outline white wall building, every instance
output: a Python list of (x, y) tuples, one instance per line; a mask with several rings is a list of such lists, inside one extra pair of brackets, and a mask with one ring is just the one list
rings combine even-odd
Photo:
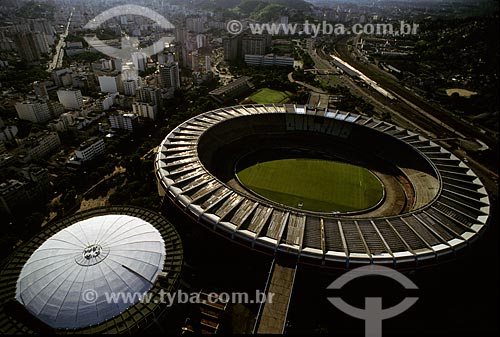
[(145, 53), (141, 52), (135, 52), (133, 53), (132, 54), (132, 60), (135, 67), (138, 71), (144, 71), (146, 70), (147, 62), (147, 56)]
[(82, 162), (90, 161), (101, 154), (105, 152), (105, 141), (101, 138), (91, 138), (81, 144), (79, 149), (75, 151), (76, 157)]
[(57, 93), (59, 101), (66, 109), (81, 109), (81, 108), (83, 104), (83, 98), (80, 90), (67, 89), (65, 90), (58, 90)]
[(157, 105), (141, 102), (135, 102), (132, 107), (133, 107), (133, 112), (139, 116), (146, 118), (153, 119), (151, 120), (156, 120), (158, 114), (158, 110)]
[(99, 101), (99, 108), (105, 111), (109, 110), (114, 104), (115, 103), (114, 100), (117, 95), (118, 97), (118, 93), (113, 93), (107, 95)]
[(249, 65), (264, 66), (287, 66), (294, 67), (294, 59), (290, 57), (277, 56), (272, 54), (264, 55), (254, 55), (246, 54), (244, 57), (245, 63)]
[(47, 103), (42, 101), (25, 101), (16, 103), (15, 107), (18, 115), (20, 119), (30, 121), (36, 123), (42, 123), (47, 121), (52, 118), (50, 109)]
[(119, 92), (120, 83), (121, 79), (120, 75), (113, 76), (103, 75), (98, 77), (101, 92), (106, 93), (112, 93)]

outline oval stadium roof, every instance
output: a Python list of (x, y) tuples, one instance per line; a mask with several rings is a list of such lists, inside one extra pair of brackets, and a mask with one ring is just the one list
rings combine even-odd
[[(139, 294), (143, 294), (150, 290), (163, 267), (165, 259), (165, 244), (159, 231), (149, 223), (136, 217), (125, 215), (111, 214), (90, 218), (76, 223), (58, 232), (43, 243), (31, 256), (23, 267), (16, 284), (16, 299), (29, 311), (39, 319), (55, 329), (76, 329), (96, 325), (116, 316), (139, 301)], [(130, 294), (135, 297), (128, 299), (120, 297), (115, 301), (109, 301), (110, 294)]]

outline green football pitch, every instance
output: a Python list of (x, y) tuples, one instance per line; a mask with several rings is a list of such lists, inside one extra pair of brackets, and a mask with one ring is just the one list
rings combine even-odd
[(273, 103), (284, 103), (288, 101), (291, 95), (291, 93), (287, 91), (283, 92), (274, 90), (267, 88), (262, 88), (252, 95), (250, 98), (252, 101), (258, 104)]
[(371, 207), (377, 204), (383, 196), (383, 188), (379, 180), (368, 170), (362, 167), (335, 161), (302, 158), (300, 159), (283, 159), (258, 163), (237, 173), (239, 180), (249, 189), (267, 199), (289, 206), (317, 212), (343, 212), (363, 210)]

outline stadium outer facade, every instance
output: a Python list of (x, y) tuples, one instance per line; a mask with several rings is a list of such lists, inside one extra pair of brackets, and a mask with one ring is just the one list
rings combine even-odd
[[(376, 263), (405, 266), (435, 261), (439, 257), (452, 253), (466, 246), (484, 230), (489, 214), (489, 198), (481, 181), (464, 162), (437, 144), (417, 134), (386, 122), (350, 113), (297, 105), (260, 104), (228, 107), (200, 114), (181, 124), (166, 137), (159, 147), (155, 161), (155, 168), (160, 194), (169, 198), (202, 225), (237, 242), (271, 254), (282, 252), (298, 257), (300, 262), (347, 268), (353, 263)], [(253, 151), (275, 150), (284, 146), (303, 148), (304, 152), (329, 153), (330, 158), (339, 158), (362, 165), (374, 165), (372, 170), (385, 184), (385, 199), (376, 210), (354, 214), (335, 214), (310, 212), (274, 203), (248, 191), (234, 179), (236, 164), (239, 158)], [(384, 162), (377, 166), (374, 162)]]

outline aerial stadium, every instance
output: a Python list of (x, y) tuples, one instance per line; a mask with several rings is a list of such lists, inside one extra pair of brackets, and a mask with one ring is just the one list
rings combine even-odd
[[(3, 266), (0, 276), (0, 331), (5, 334), (30, 333), (84, 334), (93, 333), (129, 333), (136, 332), (150, 325), (166, 313), (166, 304), (161, 301), (162, 291), (174, 291), (178, 288), (183, 261), (183, 253), (180, 238), (173, 226), (157, 213), (137, 207), (103, 207), (80, 212), (48, 226), (39, 234), (16, 250)], [(151, 301), (141, 301), (138, 296), (128, 300), (124, 297), (109, 301), (106, 294), (128, 294), (149, 294)]]
[(489, 214), (489, 197), (480, 179), (462, 160), (439, 145), (423, 136), (389, 123), (353, 113), (292, 104), (259, 104), (223, 108), (200, 114), (183, 123), (168, 134), (158, 149), (154, 165), (159, 191), (198, 223), (235, 242), (269, 254), (279, 253), (298, 258), (298, 262), (346, 268), (356, 264), (375, 263), (391, 265), (396, 267), (423, 264), (451, 254), (468, 245), (485, 230)]

